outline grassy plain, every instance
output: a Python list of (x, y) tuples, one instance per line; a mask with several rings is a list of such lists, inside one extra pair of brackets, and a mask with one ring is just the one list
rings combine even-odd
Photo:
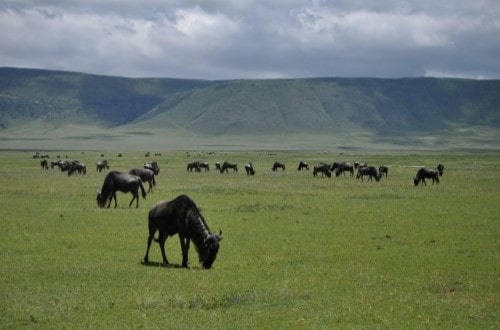
[[(499, 328), (499, 262), (500, 194), (499, 155), (415, 154), (350, 155), (346, 154), (291, 152), (230, 152), (200, 153), (168, 152), (157, 158), (161, 168), (156, 190), (141, 201), (138, 209), (127, 207), (132, 196), (118, 193), (118, 208), (99, 209), (95, 203), (96, 190), (100, 189), (105, 173), (96, 173), (94, 164), (102, 152), (59, 152), (63, 156), (88, 163), (88, 175), (69, 177), (58, 170), (42, 171), (30, 152), (1, 151), (0, 156), (0, 328), (36, 327), (47, 328), (450, 328)], [(218, 258), (210, 270), (200, 269), (194, 248), (190, 250), (191, 269), (145, 266), (140, 263), (146, 249), (147, 212), (157, 201), (173, 198), (182, 193), (190, 195), (201, 208), (213, 232), (221, 228), (224, 236)], [(300, 159), (310, 163), (360, 160), (376, 165), (389, 164), (389, 176), (378, 183), (362, 182), (350, 177), (314, 178), (311, 171), (299, 172), (295, 169)], [(239, 163), (240, 173), (186, 173), (186, 163), (197, 159), (211, 162), (228, 160)], [(436, 166), (439, 161), (447, 167), (440, 184), (414, 187), (412, 181), (418, 165)], [(114, 152), (103, 152), (114, 170), (127, 170), (151, 159), (138, 152), (126, 153), (119, 159)], [(179, 264), (181, 260), (179, 241), (175, 236), (166, 241), (170, 263)], [(243, 164), (252, 160), (257, 172), (252, 178), (244, 173)], [(271, 166), (276, 159), (287, 164), (286, 171), (271, 172)], [(153, 244), (149, 260), (161, 261), (159, 247)], [(53, 160), (58, 152), (48, 152)]]

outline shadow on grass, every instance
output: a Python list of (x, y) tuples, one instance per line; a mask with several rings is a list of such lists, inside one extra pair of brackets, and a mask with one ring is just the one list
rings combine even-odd
[(184, 268), (180, 265), (178, 264), (165, 264), (162, 262), (144, 262), (144, 260), (141, 260), (141, 265), (152, 267), (160, 267), (167, 268), (180, 269)]

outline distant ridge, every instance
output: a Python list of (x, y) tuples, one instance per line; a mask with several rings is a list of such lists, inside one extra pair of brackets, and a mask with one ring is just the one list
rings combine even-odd
[(425, 142), (425, 137), (433, 137), (433, 143), (441, 139), (452, 145), (465, 143), (469, 147), (498, 144), (500, 125), (500, 80), (482, 80), (435, 78), (413, 78), (391, 79), (369, 78), (328, 78), (212, 81), (190, 79), (113, 77), (61, 71), (13, 68), (0, 68), (0, 138), (6, 143), (16, 139), (16, 131), (29, 126), (33, 135), (62, 139), (64, 130), (68, 125), (100, 129), (108, 135), (115, 133), (117, 140), (127, 129), (136, 136), (161, 135), (163, 131), (173, 130), (178, 134), (195, 134), (209, 137), (267, 135), (329, 135), (341, 140), (351, 139), (356, 143), (356, 136), (366, 135), (365, 143), (380, 143), (418, 145)]

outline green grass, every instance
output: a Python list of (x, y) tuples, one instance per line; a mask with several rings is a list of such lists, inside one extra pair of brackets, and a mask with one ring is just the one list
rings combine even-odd
[[(500, 178), (498, 171), (499, 155), (428, 154), (344, 155), (329, 153), (281, 152), (228, 152), (204, 153), (165, 152), (158, 159), (161, 169), (156, 190), (141, 201), (138, 209), (127, 207), (132, 196), (118, 193), (118, 208), (99, 209), (95, 203), (96, 190), (100, 189), (105, 173), (96, 173), (94, 165), (101, 152), (89, 151), (85, 153), (65, 151), (60, 154), (87, 162), (88, 175), (69, 177), (57, 170), (41, 171), (38, 160), (32, 160), (31, 153), (2, 151), (0, 155), (0, 249), (2, 266), (0, 270), (0, 328), (16, 328), (30, 325), (42, 328), (187, 328), (499, 328), (499, 250)], [(182, 193), (190, 195), (202, 210), (212, 231), (223, 230), (221, 249), (212, 269), (202, 270), (193, 247), (190, 252), (191, 269), (144, 266), (140, 263), (146, 248), (147, 212), (157, 201), (173, 198)], [(314, 178), (311, 172), (297, 172), (296, 167), (299, 159), (313, 164), (320, 161), (357, 160), (390, 165), (389, 177), (378, 183), (361, 182), (351, 177)], [(229, 160), (239, 163), (239, 174), (186, 173), (186, 163), (197, 159), (211, 162)], [(413, 187), (412, 179), (419, 165), (435, 166), (439, 161), (446, 165), (445, 173), (438, 186)], [(124, 170), (143, 165), (145, 153), (127, 152), (119, 159), (113, 151), (104, 153), (114, 170)], [(167, 239), (167, 253), (171, 264), (179, 265), (181, 261), (179, 241), (177, 236)], [(253, 178), (244, 174), (243, 164), (252, 160), (257, 172)], [(161, 257), (158, 245), (151, 246), (150, 260), (159, 262)], [(274, 160), (285, 161), (286, 171), (271, 172)]]

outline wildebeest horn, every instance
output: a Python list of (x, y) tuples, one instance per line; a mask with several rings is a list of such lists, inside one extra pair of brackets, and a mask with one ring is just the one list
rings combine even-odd
[(219, 229), (219, 234), (216, 235), (216, 237), (219, 241), (222, 240), (222, 231), (223, 230)]

